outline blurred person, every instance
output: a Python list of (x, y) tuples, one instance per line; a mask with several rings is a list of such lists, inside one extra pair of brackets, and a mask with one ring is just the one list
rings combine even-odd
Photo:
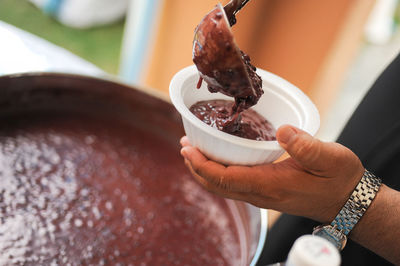
[(322, 142), (303, 131), (290, 125), (281, 126), (276, 133), (277, 140), (291, 157), (279, 162), (249, 167), (232, 165), (226, 166), (208, 159), (197, 149), (191, 146), (186, 136), (181, 139), (182, 148), (181, 153), (194, 178), (207, 190), (224, 197), (248, 202), (261, 208), (273, 209), (283, 213), (268, 233), (265, 247), (259, 262), (262, 265), (285, 260), (290, 248), (295, 240), (302, 235), (310, 233), (315, 226), (322, 224), (328, 225), (347, 214), (339, 211), (344, 209), (346, 202), (351, 201), (352, 193), (364, 188), (357, 186), (363, 182), (364, 175), (368, 175), (367, 169), (377, 177), (372, 176), (370, 180), (382, 180), (373, 199), (363, 215), (354, 226), (348, 235), (349, 240), (342, 252), (342, 265), (383, 265), (400, 264), (400, 74), (400, 54), (379, 77), (359, 105), (336, 142)]

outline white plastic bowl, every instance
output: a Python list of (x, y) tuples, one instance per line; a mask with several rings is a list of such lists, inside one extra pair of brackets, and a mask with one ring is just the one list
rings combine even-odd
[[(224, 164), (237, 165), (254, 165), (272, 162), (280, 157), (284, 152), (277, 141), (257, 141), (234, 136), (218, 130), (204, 123), (189, 111), (190, 106), (199, 101), (217, 99), (224, 99), (233, 100), (233, 98), (224, 95), (220, 93), (210, 93), (207, 88), (207, 84), (204, 81), (200, 89), (196, 89), (199, 76), (197, 68), (193, 65), (181, 70), (175, 74), (170, 83), (169, 91), (172, 103), (181, 115), (185, 131), (191, 144), (196, 147), (210, 159), (217, 161)], [(284, 124), (290, 124), (299, 128), (313, 135), (316, 133), (320, 125), (320, 120), (318, 111), (315, 106), (307, 96), (299, 89), (287, 81), (273, 74), (258, 68), (257, 73), (263, 79), (263, 87), (264, 93), (257, 104), (252, 108), (265, 117), (277, 129)]]

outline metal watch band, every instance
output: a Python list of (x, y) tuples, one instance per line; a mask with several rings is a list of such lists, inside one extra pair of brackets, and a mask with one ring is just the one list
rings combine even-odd
[(315, 228), (313, 234), (318, 235), (325, 238), (331, 242), (340, 250), (344, 248), (347, 240), (347, 236), (364, 214), (372, 202), (382, 183), (382, 180), (367, 170), (365, 168), (364, 174), (349, 198), (330, 225), (322, 225)]
[(382, 180), (367, 170), (365, 169), (364, 173), (360, 181), (352, 193), (350, 197), (343, 207), (332, 222), (331, 225), (341, 232), (347, 236), (363, 215), (367, 210), (379, 189), (382, 182)]

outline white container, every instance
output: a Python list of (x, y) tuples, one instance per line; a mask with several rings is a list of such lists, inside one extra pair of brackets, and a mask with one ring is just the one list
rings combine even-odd
[(288, 255), (288, 258), (285, 265), (288, 266), (339, 266), (341, 262), (340, 254), (337, 248), (331, 243), (327, 240), (321, 237), (310, 235), (303, 235), (296, 240), (293, 245)]
[[(199, 101), (205, 100), (220, 99), (234, 100), (232, 98), (219, 93), (210, 93), (207, 88), (207, 84), (204, 81), (200, 89), (196, 89), (199, 76), (196, 66), (192, 65), (181, 70), (175, 74), (171, 81), (169, 89), (172, 103), (181, 115), (185, 131), (191, 144), (196, 147), (210, 159), (217, 161), (224, 164), (245, 165), (254, 165), (272, 162), (281, 156), (284, 152), (277, 141), (259, 141), (242, 138), (223, 132), (204, 123), (189, 111), (190, 106)], [(257, 74), (260, 75), (263, 81), (263, 87), (264, 93), (257, 104), (252, 108), (266, 118), (277, 130), (281, 125), (290, 124), (299, 128), (313, 135), (317, 132), (320, 124), (320, 120), (318, 111), (315, 106), (307, 96), (299, 89), (285, 80), (273, 74), (257, 68)]]

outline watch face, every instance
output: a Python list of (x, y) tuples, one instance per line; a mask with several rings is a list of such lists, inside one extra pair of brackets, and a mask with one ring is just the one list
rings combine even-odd
[(333, 226), (329, 225), (323, 225), (315, 228), (314, 227), (313, 235), (319, 236), (324, 238), (330, 242), (340, 250), (342, 250), (346, 244), (347, 240), (347, 236), (342, 233), (334, 228)]

